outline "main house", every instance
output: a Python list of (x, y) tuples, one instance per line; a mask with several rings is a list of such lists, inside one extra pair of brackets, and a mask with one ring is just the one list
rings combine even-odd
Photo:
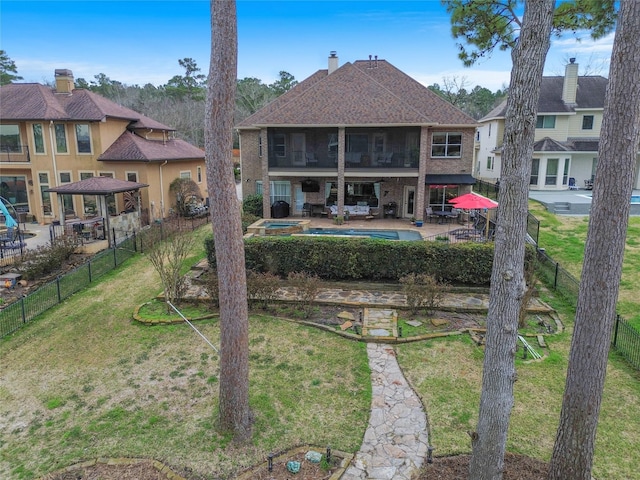
[[(578, 76), (578, 64), (571, 58), (563, 76), (546, 76), (542, 78), (530, 180), (530, 190), (562, 190), (592, 187), (598, 158), (598, 147), (608, 79), (601, 76)], [(474, 176), (493, 183), (501, 177), (501, 155), (505, 122), (506, 105), (506, 100), (480, 120), (476, 138), (476, 158)], [(639, 188), (640, 156), (636, 168), (635, 188)]]
[(335, 52), (331, 52), (327, 69), (319, 70), (289, 91), (237, 125), (240, 140), (242, 195), (263, 194), (264, 218), (294, 215), (364, 213), (369, 217), (423, 218), (427, 205), (441, 206), (454, 196), (466, 192), (475, 181), (472, 176), (475, 120), (456, 108), (386, 61), (374, 58), (339, 65)]
[[(97, 176), (109, 177), (150, 185), (140, 191), (143, 220), (150, 221), (166, 216), (173, 203), (169, 190), (170, 183), (178, 177), (191, 178), (199, 184), (203, 198), (207, 197), (205, 174), (204, 151), (176, 137), (174, 129), (106, 99), (88, 90), (74, 88), (74, 79), (71, 70), (59, 69), (55, 71), (55, 88), (35, 83), (15, 83), (0, 87), (0, 195), (9, 201), (18, 212), (24, 212), (39, 223), (50, 223), (57, 219), (58, 212), (64, 212), (65, 217), (82, 218), (96, 214), (97, 200), (95, 195), (55, 195), (47, 190)], [(118, 194), (108, 198), (108, 212), (114, 216), (130, 208), (126, 195)]]

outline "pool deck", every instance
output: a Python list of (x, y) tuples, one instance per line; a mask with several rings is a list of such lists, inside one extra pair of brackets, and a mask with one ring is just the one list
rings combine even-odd
[[(529, 191), (529, 198), (541, 203), (552, 213), (560, 215), (589, 215), (591, 207), (591, 199), (592, 191), (581, 189), (579, 190), (549, 191)], [(640, 204), (631, 204), (630, 215), (640, 215)], [(640, 195), (640, 190), (634, 190), (632, 195)]]

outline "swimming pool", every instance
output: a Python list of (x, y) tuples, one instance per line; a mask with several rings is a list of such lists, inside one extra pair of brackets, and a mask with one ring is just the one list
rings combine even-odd
[(310, 228), (304, 232), (304, 235), (318, 235), (341, 236), (348, 236), (365, 237), (388, 240), (402, 240), (415, 241), (422, 240), (422, 236), (419, 232), (411, 230), (386, 230), (364, 229), (347, 229), (325, 228)]
[(631, 198), (631, 204), (640, 204), (640, 195), (632, 195)]

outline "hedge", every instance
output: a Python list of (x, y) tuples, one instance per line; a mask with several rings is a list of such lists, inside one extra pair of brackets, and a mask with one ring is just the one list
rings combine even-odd
[[(391, 241), (375, 239), (358, 239), (326, 237), (265, 236), (245, 239), (245, 258), (247, 270), (270, 273), (285, 279), (290, 272), (305, 272), (327, 280), (359, 280), (397, 282), (401, 278), (412, 273), (425, 273), (434, 276), (438, 281), (456, 285), (486, 286), (490, 284), (493, 255), (493, 243), (460, 242), (451, 244), (444, 242)], [(205, 239), (205, 246), (209, 263), (214, 269), (216, 264), (213, 237)], [(527, 248), (527, 262), (535, 259), (535, 248)]]

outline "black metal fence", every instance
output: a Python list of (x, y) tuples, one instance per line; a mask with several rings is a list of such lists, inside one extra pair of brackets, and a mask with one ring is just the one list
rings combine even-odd
[(28, 295), (0, 310), (0, 339), (14, 332), (47, 310), (88, 286), (107, 273), (119, 266), (138, 252), (142, 252), (145, 247), (145, 238), (165, 239), (169, 232), (194, 230), (209, 222), (209, 216), (190, 219), (169, 219), (164, 222), (154, 224), (140, 232), (128, 236), (115, 247), (99, 252), (84, 264), (44, 285)]
[[(538, 277), (548, 286), (553, 289), (576, 307), (579, 291), (580, 282), (558, 263), (549, 256), (542, 248), (538, 248)], [(630, 365), (636, 369), (640, 370), (640, 332), (617, 314), (612, 339), (612, 346), (623, 355)], [(529, 216), (535, 218), (530, 213)]]
[(640, 370), (640, 333), (631, 325), (619, 315), (617, 316), (612, 337), (612, 344), (625, 358), (634, 368)]

